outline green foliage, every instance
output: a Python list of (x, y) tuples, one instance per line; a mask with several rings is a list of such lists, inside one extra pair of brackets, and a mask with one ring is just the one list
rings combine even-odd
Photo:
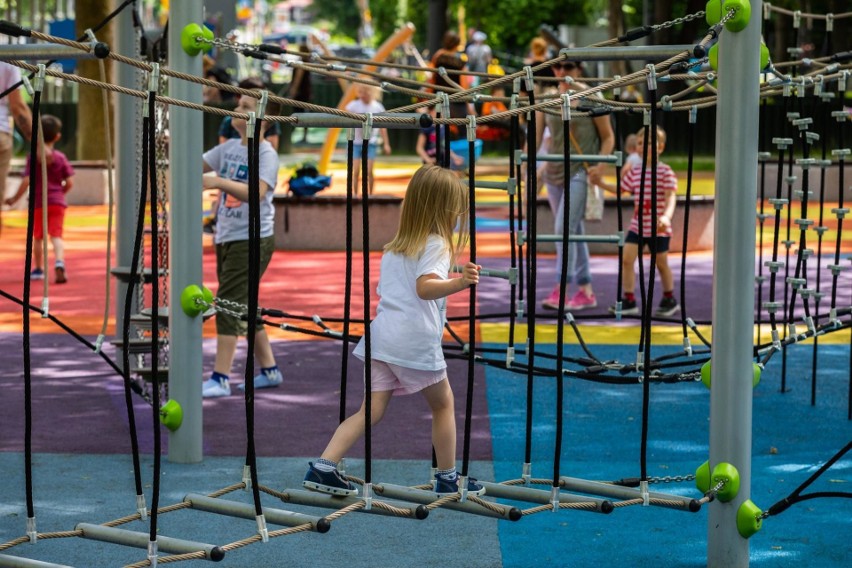
[(357, 3), (351, 0), (314, 0), (312, 7), (313, 12), (319, 18), (327, 20), (333, 24), (335, 34), (341, 34), (353, 38), (357, 38), (361, 20), (358, 8)]

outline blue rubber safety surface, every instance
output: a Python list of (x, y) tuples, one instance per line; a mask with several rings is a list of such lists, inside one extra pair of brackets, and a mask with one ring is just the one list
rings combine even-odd
[[(569, 510), (536, 513), (513, 523), (444, 510), (433, 511), (424, 522), (354, 513), (335, 521), (329, 533), (289, 535), (228, 552), (221, 566), (472, 567), (483, 568), (621, 566), (706, 566), (708, 507), (723, 505), (714, 503), (695, 513), (640, 506), (617, 508), (611, 515)], [(774, 356), (754, 393), (751, 499), (764, 510), (790, 494), (852, 438), (852, 424), (846, 418), (849, 389), (849, 346), (820, 345), (816, 406), (810, 406), (812, 346), (800, 343), (788, 349), (787, 393), (780, 393), (781, 354)], [(639, 477), (642, 422), (642, 388), (568, 380), (566, 384), (560, 474), (592, 481)], [(101, 523), (133, 513), (135, 504), (131, 458), (129, 454), (39, 453), (33, 459), (35, 508), (39, 532), (70, 530), (79, 522)], [(765, 520), (761, 531), (750, 539), (752, 567), (848, 567), (852, 529), (852, 499), (809, 499)], [(647, 447), (647, 474), (652, 477), (687, 476), (709, 457), (709, 392), (699, 383), (651, 384)], [(484, 371), (492, 461), (474, 461), (470, 473), (498, 481), (519, 478), (525, 454), (526, 376), (486, 367)], [(145, 559), (143, 550), (72, 538), (24, 544), (0, 553), (81, 567), (119, 566)], [(243, 458), (208, 456), (202, 464), (180, 465), (163, 460), (160, 506), (180, 502), (186, 493), (208, 493), (240, 481)], [(255, 522), (194, 511), (177, 511), (159, 516), (159, 534), (220, 545), (253, 535)], [(24, 535), (26, 523), (23, 455), (17, 451), (0, 452), (0, 543)], [(544, 378), (534, 383), (532, 453), (533, 477), (552, 477), (555, 431), (555, 381)], [(259, 457), (260, 483), (278, 489), (299, 487), (309, 456)], [(429, 478), (427, 460), (377, 459), (372, 466), (375, 483), (418, 484)], [(852, 455), (845, 456), (803, 493), (827, 491), (852, 492)], [(594, 354), (604, 360), (635, 361), (636, 347), (591, 345)], [(692, 482), (653, 484), (653, 491), (700, 498)], [(322, 516), (331, 511), (285, 504), (264, 493), (263, 505)], [(152, 458), (142, 455), (144, 490), (150, 504)], [(363, 461), (347, 460), (349, 474), (363, 475)], [(237, 491), (226, 498), (251, 503), (251, 492)], [(149, 524), (135, 521), (127, 527), (147, 534)], [(287, 436), (287, 423), (259, 426), (260, 430), (274, 426)], [(411, 428), (429, 428), (419, 415)], [(676, 348), (654, 347), (654, 357)], [(202, 561), (189, 561), (181, 565), (202, 567)], [(514, 503), (525, 509), (533, 504)], [(72, 419), (87, 420), (84, 413)]]

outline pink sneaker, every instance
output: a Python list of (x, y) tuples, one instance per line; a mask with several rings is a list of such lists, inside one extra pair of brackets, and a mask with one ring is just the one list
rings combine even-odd
[(594, 294), (588, 294), (583, 290), (579, 290), (566, 304), (565, 309), (569, 311), (577, 311), (585, 309), (593, 308), (597, 306), (596, 298)]
[[(542, 307), (546, 309), (558, 310), (559, 306), (559, 300), (560, 288), (558, 284), (552, 291), (548, 297), (542, 302)], [(566, 303), (567, 306), (567, 300)]]

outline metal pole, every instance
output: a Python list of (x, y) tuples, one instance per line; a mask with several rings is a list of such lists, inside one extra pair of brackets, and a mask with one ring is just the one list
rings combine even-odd
[[(195, 463), (203, 460), (202, 439), (202, 400), (200, 382), (202, 375), (202, 321), (200, 317), (192, 318), (183, 313), (178, 304), (181, 293), (189, 284), (202, 284), (202, 172), (201, 168), (203, 116), (199, 111), (173, 106), (169, 110), (170, 137), (169, 154), (170, 165), (169, 174), (169, 247), (170, 349), (169, 396), (180, 404), (183, 410), (183, 424), (175, 431), (169, 433), (169, 460), (176, 463)], [(203, 22), (203, 0), (187, 0), (171, 4), (168, 44), (169, 66), (172, 70), (200, 76), (202, 72), (201, 56), (190, 57), (181, 48), (181, 33), (186, 24)], [(172, 78), (169, 84), (169, 94), (176, 98), (200, 104), (202, 100), (201, 85)]]
[(679, 54), (685, 51), (692, 52), (694, 45), (665, 45), (635, 46), (583, 48), (563, 48), (559, 53), (572, 60), (587, 61), (642, 60), (664, 60)]
[(717, 108), (715, 225), (713, 307), (712, 378), (710, 417), (710, 470), (720, 463), (728, 463), (737, 468), (740, 478), (740, 490), (734, 499), (725, 504), (717, 500), (709, 504), (707, 565), (711, 568), (729, 568), (746, 567), (749, 563), (749, 542), (737, 532), (736, 519), (739, 506), (750, 497), (751, 465), (753, 380), (752, 349), (754, 338), (754, 296), (758, 147), (759, 59), (761, 1), (751, 3), (751, 20), (744, 30), (738, 32), (722, 31), (719, 44), (719, 87)]
[[(114, 132), (116, 163), (115, 226), (116, 266), (130, 268), (134, 242), (134, 232), (136, 224), (136, 193), (139, 187), (137, 176), (137, 161), (139, 157), (140, 132), (141, 100), (135, 97), (113, 95), (115, 103), (115, 119)], [(125, 8), (116, 18), (115, 47), (118, 53), (134, 58), (138, 57), (136, 41), (136, 32), (131, 11)], [(116, 84), (138, 89), (140, 85), (140, 71), (130, 65), (114, 64)], [(124, 302), (126, 293), (127, 282), (117, 277), (115, 300), (115, 328), (119, 334), (123, 327)], [(139, 313), (135, 294), (130, 313)]]

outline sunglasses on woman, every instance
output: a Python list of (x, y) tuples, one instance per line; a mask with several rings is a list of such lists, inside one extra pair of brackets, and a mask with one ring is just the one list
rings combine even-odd
[(553, 65), (555, 69), (561, 69), (566, 71), (570, 71), (575, 69), (577, 66), (575, 63), (571, 62), (561, 62), (563, 63)]

